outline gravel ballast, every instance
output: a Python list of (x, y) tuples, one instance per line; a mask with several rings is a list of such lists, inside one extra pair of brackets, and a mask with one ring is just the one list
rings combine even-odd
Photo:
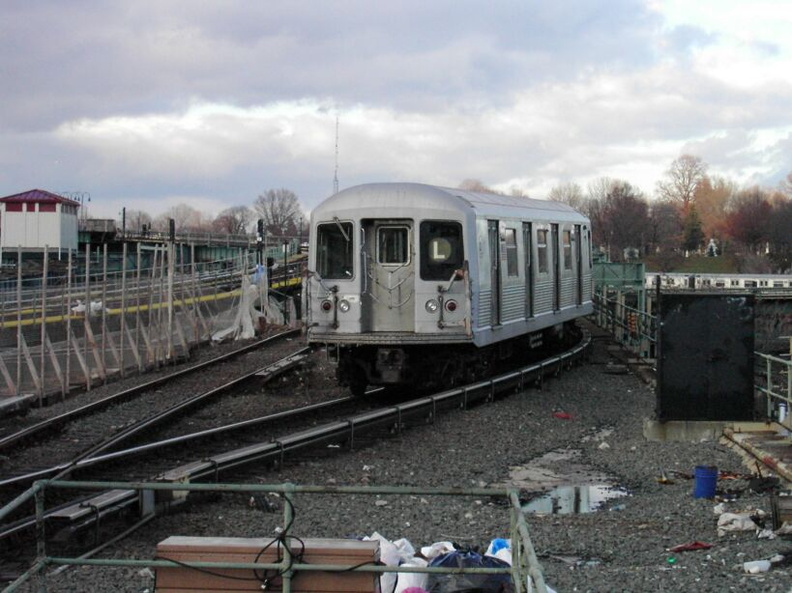
[[(598, 511), (578, 514), (527, 515), (530, 532), (547, 584), (557, 592), (672, 591), (704, 593), (730, 591), (792, 592), (792, 568), (781, 563), (758, 575), (745, 574), (742, 563), (784, 554), (792, 558), (792, 542), (783, 538), (759, 539), (755, 531), (734, 531), (718, 536), (714, 500), (693, 497), (694, 481), (683, 477), (699, 465), (715, 465), (719, 470), (743, 475), (749, 472), (738, 453), (718, 442), (650, 442), (643, 437), (643, 421), (652, 417), (655, 405), (654, 390), (632, 373), (614, 373), (607, 363), (607, 344), (596, 341), (594, 359), (545, 382), (542, 389), (530, 389), (486, 405), (441, 416), (432, 424), (413, 426), (400, 435), (346, 451), (289, 463), (279, 471), (264, 469), (253, 478), (264, 484), (417, 486), (422, 487), (487, 487), (507, 483), (514, 468), (528, 467), (540, 459), (559, 459), (544, 469), (566, 476), (568, 483), (588, 483), (595, 474), (606, 477), (629, 494), (606, 501)], [(376, 532), (391, 540), (406, 538), (417, 548), (447, 539), (461, 546), (478, 546), (482, 551), (493, 538), (509, 537), (509, 508), (492, 500), (463, 497), (332, 495), (299, 495), (291, 533), (302, 538), (367, 536)], [(210, 503), (194, 504), (152, 523), (123, 542), (104, 551), (99, 557), (152, 559), (158, 542), (172, 535), (248, 537), (272, 537), (282, 521), (282, 511), (268, 512), (249, 504), (249, 496), (225, 494)], [(48, 580), (49, 591), (154, 591), (154, 580), (149, 570), (77, 567)], [(770, 496), (744, 490), (726, 509), (732, 513), (755, 508), (770, 514)], [(696, 541), (711, 544), (712, 548), (671, 553), (668, 548)], [(718, 487), (739, 491), (747, 488), (746, 480), (719, 481)], [(662, 484), (657, 479), (664, 473), (673, 483)]]

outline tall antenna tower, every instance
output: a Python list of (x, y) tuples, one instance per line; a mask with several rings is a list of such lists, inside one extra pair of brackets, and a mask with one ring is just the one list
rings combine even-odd
[(339, 125), (339, 119), (337, 114), (336, 119), (336, 127), (335, 150), (335, 169), (333, 187), (333, 194), (338, 193), (339, 189), (338, 174), (338, 147)]

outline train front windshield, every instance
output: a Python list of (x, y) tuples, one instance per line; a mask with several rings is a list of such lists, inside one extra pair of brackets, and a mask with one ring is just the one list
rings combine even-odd
[(322, 279), (349, 279), (353, 277), (353, 226), (351, 222), (345, 222), (335, 221), (335, 222), (319, 224), (317, 230), (317, 272)]

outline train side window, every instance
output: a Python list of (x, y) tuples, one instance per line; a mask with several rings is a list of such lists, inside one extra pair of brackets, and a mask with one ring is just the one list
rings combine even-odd
[(408, 228), (403, 226), (395, 227), (381, 227), (377, 228), (378, 262), (385, 265), (403, 265), (409, 262), (409, 244), (408, 240), (409, 236)]
[(510, 276), (519, 276), (517, 247), (516, 236), (516, 230), (511, 228), (507, 228), (501, 231), (501, 239), (502, 243), (505, 248), (507, 275)]
[(353, 227), (351, 222), (336, 222), (319, 224), (317, 228), (317, 272), (322, 279), (350, 279), (353, 275)]
[(565, 230), (562, 235), (563, 249), (563, 265), (565, 270), (572, 270), (572, 234), (570, 230)]
[(538, 273), (546, 273), (549, 271), (548, 260), (548, 229), (539, 229), (537, 232), (537, 257)]
[(422, 221), (420, 225), (420, 275), (422, 280), (431, 280), (448, 281), (453, 275), (455, 270), (462, 268), (464, 260), (464, 255), (461, 224), (450, 221)]

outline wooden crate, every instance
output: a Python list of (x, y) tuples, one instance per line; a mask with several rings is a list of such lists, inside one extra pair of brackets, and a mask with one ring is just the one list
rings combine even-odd
[[(249, 562), (274, 563), (279, 561), (277, 543), (268, 538), (243, 538), (170, 536), (157, 545), (157, 559), (170, 559), (182, 562)], [(252, 570), (240, 569), (208, 569), (212, 574), (195, 569), (180, 567), (158, 568), (156, 572), (156, 593), (215, 593), (219, 591), (261, 591), (261, 584)], [(379, 542), (339, 539), (306, 539), (301, 563), (349, 566), (378, 562), (379, 557)], [(366, 572), (339, 572), (295, 571), (291, 583), (293, 593), (378, 592), (378, 573)], [(297, 540), (289, 539), (289, 544), (295, 555), (303, 548)], [(281, 579), (275, 578), (267, 591), (281, 591)]]

